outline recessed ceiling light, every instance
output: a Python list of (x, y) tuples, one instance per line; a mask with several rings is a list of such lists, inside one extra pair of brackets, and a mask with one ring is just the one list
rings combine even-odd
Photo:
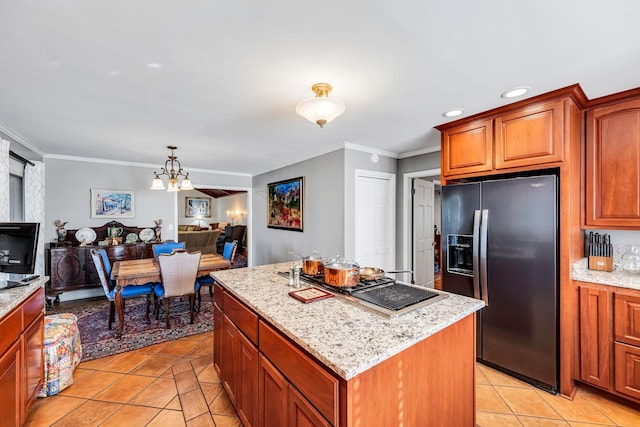
[(445, 117), (455, 117), (460, 115), (464, 113), (464, 109), (460, 108), (456, 108), (451, 110), (450, 110), (442, 114)]
[(163, 68), (163, 65), (158, 63), (150, 63), (146, 64), (146, 67), (152, 69), (158, 69)]
[(527, 93), (531, 88), (526, 86), (520, 86), (522, 87), (517, 87), (507, 91), (501, 94), (500, 96), (505, 99), (509, 99), (519, 97)]
[(117, 70), (114, 70), (107, 73), (107, 76), (112, 77), (120, 76), (121, 72)]

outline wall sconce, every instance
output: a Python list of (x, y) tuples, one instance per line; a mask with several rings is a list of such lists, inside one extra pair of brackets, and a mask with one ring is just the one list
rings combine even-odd
[(231, 224), (233, 227), (234, 223), (234, 220), (237, 219), (241, 218), (246, 214), (244, 211), (232, 210), (227, 210), (226, 215), (227, 213), (227, 217), (231, 220)]

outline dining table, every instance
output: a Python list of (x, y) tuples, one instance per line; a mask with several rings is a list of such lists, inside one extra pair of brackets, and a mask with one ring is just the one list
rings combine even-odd
[[(115, 283), (115, 290), (114, 301), (118, 317), (118, 327), (117, 336), (121, 337), (123, 332), (124, 320), (124, 305), (121, 291), (125, 286), (132, 285), (142, 285), (150, 282), (159, 283), (162, 281), (159, 263), (156, 258), (143, 258), (145, 259), (126, 260), (116, 261), (113, 265), (111, 274), (111, 278)], [(218, 254), (202, 254), (201, 257), (197, 277), (207, 276), (214, 271), (229, 269), (231, 265), (231, 261)]]

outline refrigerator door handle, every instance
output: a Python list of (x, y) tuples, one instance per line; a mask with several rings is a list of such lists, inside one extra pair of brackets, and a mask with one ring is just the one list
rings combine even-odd
[(473, 235), (473, 286), (474, 298), (479, 299), (481, 298), (480, 293), (480, 271), (479, 267), (480, 263), (479, 253), (480, 249), (480, 224), (481, 214), (480, 210), (474, 210)]
[(487, 251), (488, 229), (489, 210), (485, 209), (482, 211), (480, 229), (480, 276), (481, 298), (487, 306), (489, 305), (488, 296), (487, 277), (488, 279), (487, 266)]

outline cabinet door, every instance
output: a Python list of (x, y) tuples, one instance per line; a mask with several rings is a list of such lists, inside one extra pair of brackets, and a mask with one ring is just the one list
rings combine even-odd
[(227, 317), (223, 315), (223, 325), (221, 345), (221, 357), (220, 361), (222, 372), (222, 383), (226, 390), (229, 398), (233, 406), (237, 408), (237, 388), (239, 372), (237, 366), (238, 362), (237, 351), (239, 331), (231, 321)]
[(449, 129), (443, 132), (442, 137), (442, 172), (444, 176), (490, 171), (493, 166), (493, 129), (492, 120), (475, 121), (456, 128)]
[(632, 345), (640, 347), (640, 296), (637, 294), (629, 294), (622, 292), (616, 292), (614, 298), (614, 323), (615, 341), (623, 342)]
[(288, 383), (282, 374), (270, 363), (266, 357), (259, 355), (259, 416), (258, 427), (280, 427), (287, 426), (287, 406)]
[(2, 408), (2, 414), (0, 417), (0, 427), (12, 427), (21, 425), (20, 418), (21, 410), (20, 375), (21, 345), (21, 341), (17, 340), (0, 358), (0, 408)]
[(586, 176), (586, 212), (585, 219), (586, 225), (608, 228), (640, 227), (640, 99), (605, 107), (599, 108), (587, 112), (586, 159), (587, 163)]
[(331, 426), (309, 402), (291, 385), (289, 383), (288, 390), (288, 427), (329, 427)]
[(636, 399), (640, 399), (640, 348), (634, 346), (630, 346), (622, 343), (614, 342), (615, 354), (615, 390), (620, 393), (630, 396)]
[(563, 100), (534, 105), (496, 118), (495, 123), (495, 169), (503, 169), (535, 165), (553, 162), (563, 161)]
[(610, 388), (610, 361), (612, 339), (611, 334), (611, 293), (606, 290), (592, 288), (580, 285), (580, 367), (582, 380), (606, 389)]
[(43, 353), (44, 343), (44, 315), (40, 315), (26, 330), (23, 337), (23, 349), (24, 361), (23, 365), (24, 379), (23, 390), (24, 402), (22, 406), (24, 410), (22, 417), (22, 421), (26, 420), (29, 410), (39, 391), (42, 385), (44, 361)]
[(259, 355), (257, 347), (242, 333), (238, 333), (239, 361), (238, 359), (240, 376), (238, 386), (238, 402), (237, 413), (244, 427), (258, 426), (258, 388), (259, 366)]
[(83, 252), (79, 257), (78, 248), (56, 248), (51, 250), (50, 266), (51, 270), (51, 290), (69, 290), (81, 287), (85, 281), (85, 268), (86, 260)]
[(219, 377), (222, 379), (221, 363), (222, 339), (223, 335), (224, 317), (222, 311), (218, 305), (214, 303), (213, 309), (214, 323), (214, 332), (213, 355), (213, 359), (214, 367)]

